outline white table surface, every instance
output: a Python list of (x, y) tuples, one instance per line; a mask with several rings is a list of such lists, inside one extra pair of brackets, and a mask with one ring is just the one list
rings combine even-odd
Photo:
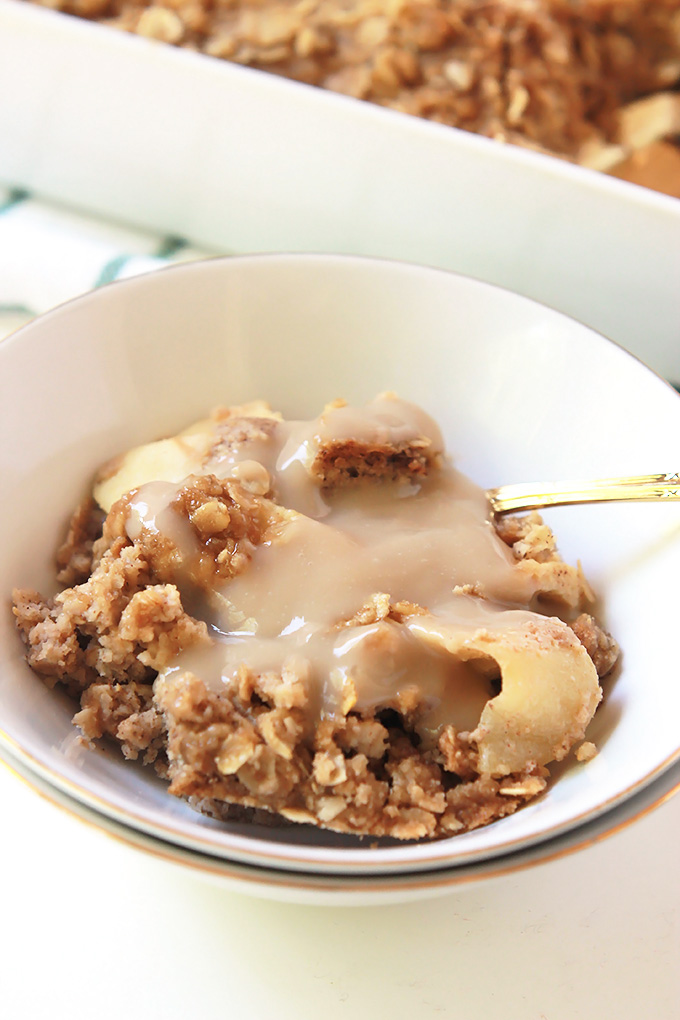
[(1, 1012), (7, 1018), (172, 1020), (176, 1018), (278, 1020), (458, 1017), (489, 1020), (670, 1020), (680, 1015), (680, 890), (677, 847), (680, 841), (680, 797), (675, 797), (626, 829), (591, 848), (509, 877), (488, 879), (434, 899), (402, 905), (363, 907), (299, 906), (254, 899), (222, 889), (203, 878), (129, 848), (77, 820), (38, 796), (5, 767), (0, 766), (0, 794), (5, 820), (1, 855), (3, 952), (0, 964)]

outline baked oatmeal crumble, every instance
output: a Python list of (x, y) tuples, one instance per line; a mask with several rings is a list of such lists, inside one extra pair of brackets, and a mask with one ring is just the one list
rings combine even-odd
[[(447, 468), (436, 427), (417, 410), (387, 395), (356, 415), (357, 438), (334, 440), (328, 430), (346, 430), (351, 408), (338, 419), (331, 404), (316, 423), (284, 423), (281, 418), (220, 411), (205, 426), (211, 441), (189, 447), (177, 438), (189, 465), (199, 463), (204, 475), (191, 470), (178, 482), (152, 480), (113, 499), (106, 517), (91, 500), (77, 509), (57, 558), (60, 575), (69, 586), (49, 600), (28, 589), (14, 592), (14, 612), (31, 667), (50, 686), (60, 682), (80, 704), (73, 720), (89, 743), (107, 736), (118, 742), (125, 757), (155, 763), (172, 793), (216, 817), (229, 818), (232, 811), (269, 812), (292, 823), (307, 822), (348, 833), (410, 840), (453, 835), (504, 817), (545, 791), (549, 776), (546, 765), (580, 744), (579, 761), (592, 753), (583, 735), (601, 694), (596, 680), (615, 665), (618, 647), (587, 610), (593, 598), (580, 570), (561, 561), (551, 532), (538, 515), (498, 520), (496, 536), (474, 486)], [(463, 523), (475, 518), (470, 538), (491, 549), (492, 575), (449, 586), (441, 608), (378, 591), (343, 613), (333, 608), (344, 593), (333, 591), (327, 624), (273, 659), (265, 634), (259, 667), (248, 662), (244, 637), (266, 627), (266, 611), (255, 627), (239, 599), (239, 586), (264, 584), (268, 599), (294, 598), (296, 578), (283, 573), (277, 594), (260, 578), (268, 557), (296, 552), (300, 525), (327, 537), (332, 513), (351, 513), (356, 500), (374, 499), (379, 522), (382, 501), (396, 491), (400, 514), (411, 497), (435, 509), (433, 536), (441, 533), (437, 508), (453, 484)], [(309, 449), (304, 484), (325, 498), (318, 524), (277, 501), (284, 480), (279, 451), (291, 435), (294, 448)], [(471, 686), (479, 698), (468, 727), (452, 722), (439, 676)], [(488, 585), (510, 584), (544, 607), (542, 614), (509, 612)], [(134, 450), (101, 475), (112, 493), (135, 465)], [(320, 678), (326, 646), (358, 658)], [(237, 656), (235, 670), (220, 664), (216, 684), (214, 650), (224, 647)], [(537, 703), (528, 708), (517, 701), (518, 691), (534, 684)], [(292, 607), (293, 622), (279, 634), (295, 633), (304, 622)], [(250, 484), (258, 466), (267, 476), (267, 487)], [(342, 545), (340, 556), (352, 573), (351, 547)], [(532, 674), (531, 660), (556, 677)], [(416, 535), (407, 519), (405, 536)]]
[(37, 3), (122, 30), (341, 93), (433, 121), (577, 160), (585, 158), (588, 145), (602, 148), (622, 140), (622, 111), (633, 99), (672, 88), (680, 79), (680, 7), (677, 0), (359, 0), (156, 0), (32, 0)]

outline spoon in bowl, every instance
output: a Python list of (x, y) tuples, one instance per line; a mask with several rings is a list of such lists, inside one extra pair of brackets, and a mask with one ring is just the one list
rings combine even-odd
[(554, 506), (604, 502), (680, 500), (680, 472), (662, 474), (621, 477), (588, 481), (566, 481), (554, 483), (531, 483), (506, 485), (488, 490), (487, 494), (492, 511), (496, 516), (511, 512), (521, 512)]

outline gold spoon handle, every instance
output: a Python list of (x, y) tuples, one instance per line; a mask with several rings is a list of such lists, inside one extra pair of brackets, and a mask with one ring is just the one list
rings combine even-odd
[(570, 482), (513, 484), (488, 490), (487, 494), (493, 513), (498, 515), (513, 511), (518, 512), (553, 506), (616, 501), (641, 501), (680, 500), (680, 473), (673, 473)]

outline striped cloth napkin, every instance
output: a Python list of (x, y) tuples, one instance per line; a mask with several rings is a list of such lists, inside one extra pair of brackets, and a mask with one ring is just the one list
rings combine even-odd
[(162, 237), (83, 215), (42, 201), (24, 191), (0, 187), (0, 339), (47, 310), (103, 284), (144, 273), (168, 264), (203, 258), (217, 253), (201, 251), (189, 246), (183, 239), (170, 236)]

